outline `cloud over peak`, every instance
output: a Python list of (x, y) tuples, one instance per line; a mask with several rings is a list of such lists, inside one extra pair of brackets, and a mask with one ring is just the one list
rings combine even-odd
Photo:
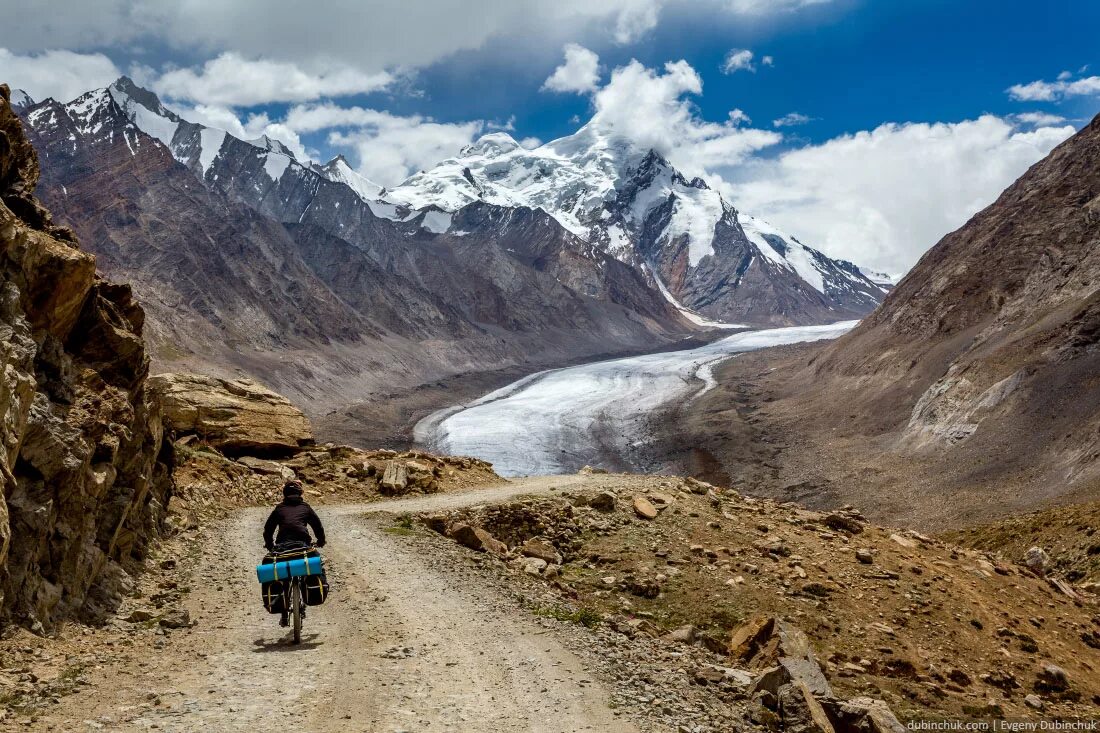
[(278, 102), (295, 102), (368, 93), (383, 90), (395, 80), (389, 72), (367, 74), (345, 65), (326, 64), (307, 70), (295, 63), (245, 58), (236, 53), (226, 52), (206, 62), (201, 69), (182, 68), (166, 71), (153, 81), (154, 90), (169, 98), (197, 103), (245, 107)]
[(557, 92), (589, 93), (595, 91), (598, 87), (600, 77), (599, 56), (590, 50), (574, 43), (568, 43), (564, 48), (565, 59), (544, 82), (542, 89)]

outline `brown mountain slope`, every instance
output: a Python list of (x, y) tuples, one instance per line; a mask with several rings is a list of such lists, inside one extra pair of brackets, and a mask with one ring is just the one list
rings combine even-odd
[[(1031, 169), (988, 207), (932, 248), (872, 315), (846, 336), (831, 344), (737, 359), (725, 367), (723, 387), (692, 407), (689, 421), (696, 433), (720, 423), (730, 439), (699, 437), (729, 477), (759, 482), (763, 491), (824, 502), (858, 500), (877, 514), (935, 524), (1010, 512), (1047, 500), (1087, 495), (1100, 488), (1100, 229), (1100, 116)], [(746, 436), (765, 436), (778, 451), (763, 468), (738, 446)]]

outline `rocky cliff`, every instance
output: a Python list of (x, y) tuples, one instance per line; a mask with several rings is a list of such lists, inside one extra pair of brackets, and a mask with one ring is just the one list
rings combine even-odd
[(129, 286), (110, 283), (97, 276), (95, 258), (78, 247), (72, 231), (55, 225), (33, 194), (39, 175), (39, 161), (11, 107), (9, 87), (0, 85), (0, 360), (3, 366), (0, 388), (0, 475), (4, 495), (0, 507), (0, 622), (16, 621), (42, 631), (63, 617), (94, 617), (114, 606), (158, 530), (171, 490), (171, 449), (163, 443), (159, 409), (146, 393), (148, 362), (142, 339), (143, 311), (132, 299)]

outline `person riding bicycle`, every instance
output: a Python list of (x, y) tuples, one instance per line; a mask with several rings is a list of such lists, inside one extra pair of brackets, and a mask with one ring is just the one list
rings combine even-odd
[[(309, 546), (311, 540), (309, 529), (313, 530), (317, 548), (324, 547), (326, 543), (325, 532), (319, 517), (312, 508), (303, 498), (303, 487), (300, 481), (293, 479), (286, 482), (283, 488), (284, 500), (275, 507), (266, 521), (263, 532), (264, 545), (269, 552), (274, 551), (276, 546), (291, 545)], [(280, 619), (280, 625), (286, 626), (289, 620), (285, 610)]]

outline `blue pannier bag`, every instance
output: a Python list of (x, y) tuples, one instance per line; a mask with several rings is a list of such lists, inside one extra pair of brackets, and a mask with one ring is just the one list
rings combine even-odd
[(278, 580), (284, 580), (291, 577), (312, 576), (319, 576), (324, 574), (320, 555), (311, 557), (297, 558), (291, 560), (260, 564), (256, 568), (258, 578), (261, 583), (267, 583)]

